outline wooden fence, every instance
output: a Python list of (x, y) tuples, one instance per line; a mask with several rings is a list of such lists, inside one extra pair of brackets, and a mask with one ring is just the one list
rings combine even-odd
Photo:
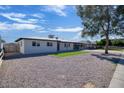
[(8, 43), (4, 44), (3, 48), (4, 46), (4, 52), (7, 53), (15, 53), (19, 52), (19, 44), (15, 43)]

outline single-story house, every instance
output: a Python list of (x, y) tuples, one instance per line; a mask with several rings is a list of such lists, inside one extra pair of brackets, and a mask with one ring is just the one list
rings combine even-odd
[(70, 51), (83, 49), (83, 45), (85, 44), (78, 42), (76, 42), (61, 40), (53, 38), (20, 38), (15, 41), (19, 44), (20, 52), (20, 53), (24, 54), (28, 54), (41, 53), (50, 53), (59, 52)]

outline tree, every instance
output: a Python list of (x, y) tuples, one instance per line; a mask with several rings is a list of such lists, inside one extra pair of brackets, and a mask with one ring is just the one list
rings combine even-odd
[(5, 40), (2, 39), (0, 34), (0, 43), (5, 43)]
[[(106, 42), (106, 40), (104, 39), (99, 40), (101, 41), (96, 41), (96, 44), (100, 46), (105, 46)], [(112, 45), (111, 40), (109, 40), (109, 45)]]
[[(93, 37), (97, 35), (101, 35), (100, 36), (105, 38), (106, 42), (105, 47), (105, 54), (108, 54), (108, 50), (109, 42), (110, 35), (122, 35), (123, 37), (124, 33), (120, 27), (119, 25), (120, 18), (117, 17), (122, 15), (122, 13), (121, 13), (118, 15), (117, 9), (119, 9), (117, 8), (121, 6), (104, 6), (100, 5), (99, 7), (99, 5), (91, 6), (90, 5), (86, 6), (83, 6), (79, 5), (81, 6), (76, 6), (77, 8), (77, 15), (80, 16), (80, 17), (82, 21), (82, 25), (83, 23), (84, 28), (82, 32), (82, 37), (86, 36), (90, 36)], [(123, 10), (123, 5), (122, 8)]]
[(124, 45), (124, 40), (118, 39), (110, 41), (112, 42), (112, 46), (118, 46), (123, 47)]
[(1, 44), (6, 42), (5, 41), (5, 40), (2, 39), (0, 34), (0, 47), (1, 49)]
[(123, 32), (124, 34), (124, 20), (123, 22), (124, 18), (124, 6), (120, 5), (119, 5), (116, 10), (116, 18), (118, 21), (119, 25)]

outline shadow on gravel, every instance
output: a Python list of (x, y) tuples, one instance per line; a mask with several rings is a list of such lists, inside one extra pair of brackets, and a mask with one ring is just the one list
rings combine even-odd
[(112, 62), (116, 64), (118, 63), (124, 65), (124, 59), (121, 54), (91, 54), (91, 55), (96, 57), (102, 60), (107, 60)]
[[(6, 60), (13, 59), (24, 58), (33, 57), (44, 56), (52, 54), (63, 53), (65, 52), (53, 52), (55, 53), (44, 53), (30, 54), (22, 54), (18, 53), (13, 55), (6, 56), (2, 59)], [(79, 50), (73, 50), (76, 51), (81, 51)], [(74, 51), (67, 51), (69, 52), (73, 52)], [(66, 50), (65, 53), (66, 52), (67, 52)], [(6, 54), (5, 53), (5, 55), (6, 55)]]
[(49, 55), (47, 54), (16, 54), (14, 55), (8, 56), (3, 58), (4, 60), (15, 59), (22, 58), (35, 57)]

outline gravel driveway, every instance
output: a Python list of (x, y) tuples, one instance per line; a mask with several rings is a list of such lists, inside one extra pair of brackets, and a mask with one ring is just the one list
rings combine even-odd
[(68, 87), (71, 88), (76, 88), (85, 87), (88, 83), (93, 85), (95, 87), (108, 87), (116, 67), (116, 64), (112, 62), (116, 61), (116, 62), (120, 60), (117, 58), (115, 58), (119, 60), (109, 60), (109, 58), (113, 59), (114, 56), (119, 57), (119, 55), (113, 55), (107, 56), (100, 53), (95, 53), (93, 54), (89, 54), (74, 56), (61, 58), (53, 56), (48, 55), (44, 56), (30, 57), (14, 59), (5, 60), (2, 65), (0, 69), (0, 87), (34, 87), (57, 88), (55, 87), (62, 88)]

